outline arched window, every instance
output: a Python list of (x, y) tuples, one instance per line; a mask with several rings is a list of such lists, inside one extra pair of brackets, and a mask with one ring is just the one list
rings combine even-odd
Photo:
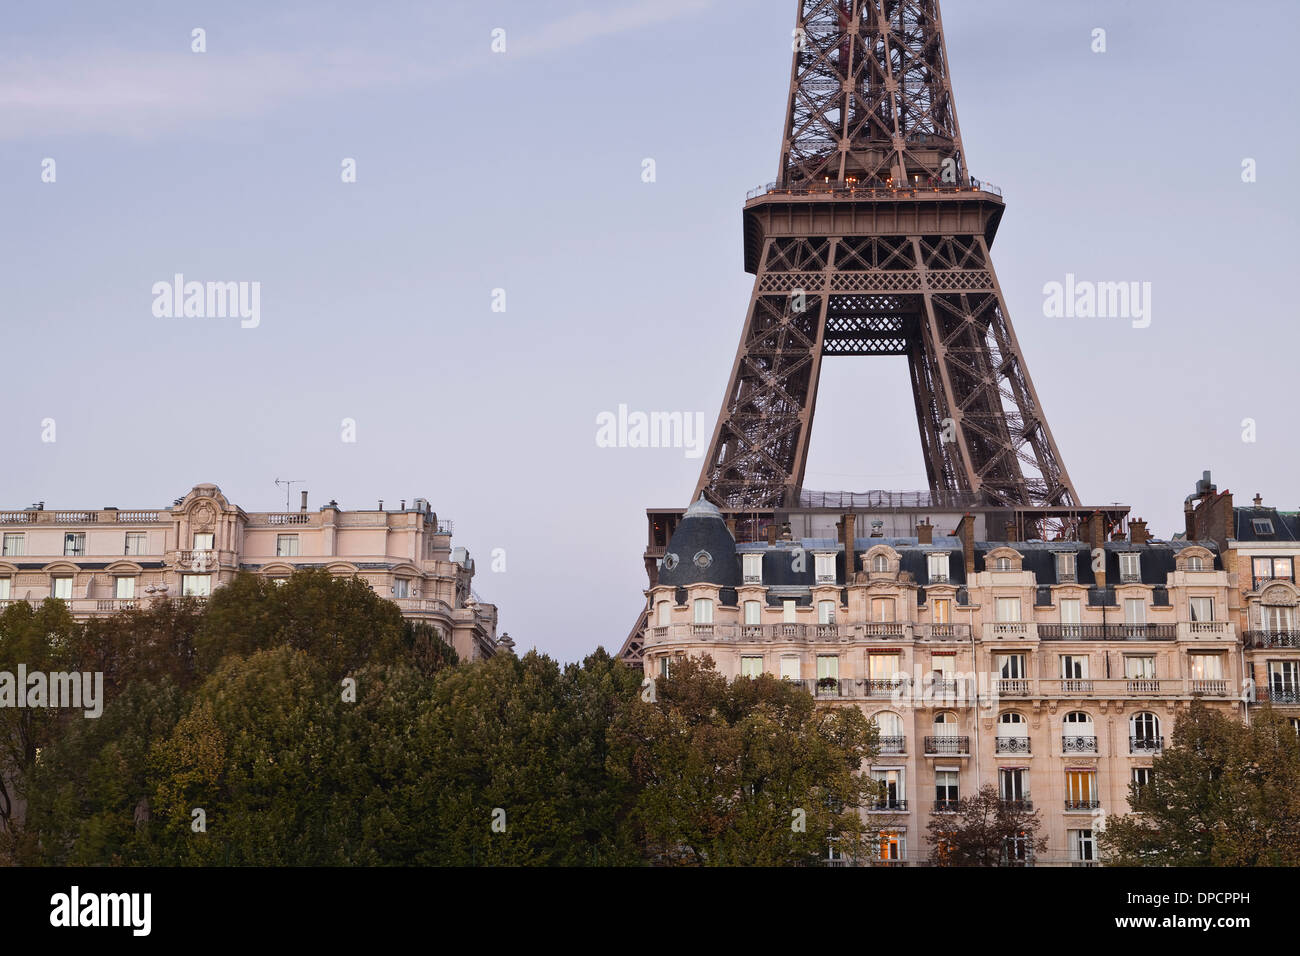
[(1091, 715), (1084, 712), (1077, 711), (1068, 713), (1064, 716), (1062, 745), (1064, 753), (1097, 753), (1097, 740), (1095, 727)]
[(872, 566), (873, 573), (888, 573), (889, 569), (889, 560), (884, 554), (879, 554), (873, 557)]
[(1029, 741), (1028, 722), (1022, 714), (1014, 712), (1004, 712), (998, 717), (995, 741), (995, 752), (1000, 754), (1029, 753)]
[(934, 732), (935, 736), (955, 736), (957, 732), (958, 721), (956, 715), (950, 712), (941, 712), (935, 715), (934, 724)]
[(1008, 571), (1012, 570), (1012, 560), (1008, 557), (997, 557), (995, 564), (995, 570), (1000, 571)]
[(1161, 749), (1160, 725), (1158, 717), (1154, 714), (1149, 712), (1139, 712), (1130, 719), (1130, 738), (1131, 752), (1153, 752)]
[(904, 727), (902, 719), (899, 715), (889, 712), (882, 712), (875, 715), (874, 719), (879, 730), (879, 738), (878, 742), (881, 753), (902, 753), (904, 749)]
[(999, 733), (1014, 729), (1017, 733), (1008, 735), (1018, 735), (1025, 730), (1027, 726), (1027, 722), (1024, 716), (1015, 712), (1004, 712), (998, 716)]
[(1203, 560), (1201, 556), (1189, 556), (1187, 560), (1186, 570), (1191, 571), (1199, 571), (1203, 570)]

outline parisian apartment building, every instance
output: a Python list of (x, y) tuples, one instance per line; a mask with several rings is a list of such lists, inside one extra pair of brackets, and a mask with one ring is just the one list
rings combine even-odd
[(927, 822), (985, 785), (1039, 813), (1047, 851), (1009, 845), (1008, 863), (1090, 866), (1100, 861), (1096, 836), (1108, 815), (1127, 813), (1130, 788), (1151, 781), (1153, 759), (1169, 745), (1173, 728), (1195, 699), (1243, 720), (1268, 701), (1286, 713), (1300, 734), (1300, 654), (1295, 567), (1300, 557), (1300, 515), (1264, 506), (1234, 507), (1231, 492), (1218, 493), (1207, 476), (1185, 503), (1185, 527), (1165, 541), (1154, 538), (1141, 520), (1098, 512), (1055, 540), (1020, 540), (997, 509), (965, 508), (944, 512), (929, 502), (854, 502), (842, 511), (819, 507), (789, 509), (761, 535), (737, 533), (737, 519), (702, 499), (668, 523), (652, 566), (645, 613), (623, 652), (650, 676), (669, 675), (676, 659), (707, 654), (730, 679), (769, 674), (800, 684), (828, 706), (858, 706), (880, 729), (879, 753), (869, 768), (883, 795), (866, 813), (880, 836), (871, 860), (848, 860), (829, 850), (830, 864), (909, 865), (928, 858)]
[(464, 661), (486, 658), (512, 643), (506, 634), (497, 639), (497, 607), (478, 600), (471, 587), (475, 565), (466, 548), (452, 547), (452, 522), (440, 520), (425, 498), (385, 509), (381, 500), (374, 509), (344, 510), (335, 500), (311, 511), (304, 491), (298, 511), (247, 512), (229, 500), (215, 484), (199, 484), (165, 508), (52, 510), (39, 503), (20, 510), (0, 511), (0, 609), (15, 601), (39, 603), (48, 597), (65, 601), (75, 617), (84, 618), (138, 608), (155, 599), (187, 597), (202, 601), (242, 570), (279, 581), (301, 568), (322, 568), (335, 575), (359, 579), (399, 607), (406, 618), (431, 624)]

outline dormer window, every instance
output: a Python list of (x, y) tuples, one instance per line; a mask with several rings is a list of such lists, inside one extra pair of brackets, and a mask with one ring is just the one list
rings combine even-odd
[(1202, 557), (1198, 556), (1192, 556), (1187, 559), (1186, 570), (1191, 571), (1200, 571), (1204, 570)]
[(1055, 555), (1057, 583), (1073, 583), (1077, 581), (1076, 553), (1072, 552), (1060, 552)]
[(887, 557), (882, 554), (878, 554), (873, 558), (872, 565), (872, 569), (873, 573), (888, 573), (889, 569), (889, 562)]
[(747, 553), (742, 556), (743, 566), (743, 584), (762, 584), (762, 567), (763, 555), (759, 553)]
[(1120, 578), (1122, 583), (1141, 582), (1140, 553), (1120, 553), (1119, 558)]
[(927, 558), (928, 568), (928, 576), (930, 583), (946, 583), (949, 579), (949, 555), (945, 553), (930, 553)]
[(831, 554), (815, 554), (815, 574), (817, 583), (834, 583), (836, 578), (835, 571), (835, 556)]
[(995, 561), (995, 570), (1000, 572), (1013, 570), (1011, 557), (998, 557)]
[(1274, 536), (1274, 527), (1270, 518), (1252, 518), (1252, 529), (1257, 536)]

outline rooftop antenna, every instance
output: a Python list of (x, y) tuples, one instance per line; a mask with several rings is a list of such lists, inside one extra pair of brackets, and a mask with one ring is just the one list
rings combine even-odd
[(306, 482), (306, 480), (283, 480), (276, 478), (274, 483), (278, 486), (285, 485), (286, 493), (286, 512), (291, 510), (291, 506), (290, 502), (293, 484), (301, 484)]

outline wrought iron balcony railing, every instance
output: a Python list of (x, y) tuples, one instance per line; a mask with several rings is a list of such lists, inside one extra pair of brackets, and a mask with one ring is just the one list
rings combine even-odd
[(1275, 648), (1300, 647), (1300, 631), (1292, 630), (1248, 630), (1245, 635), (1245, 643), (1248, 648)]
[(925, 754), (930, 755), (968, 755), (970, 751), (970, 736), (925, 736), (924, 741)]
[(1126, 641), (1171, 641), (1177, 638), (1177, 625), (1133, 624), (1039, 624), (1037, 629), (1040, 640)]
[(884, 754), (901, 754), (905, 752), (905, 736), (882, 736), (878, 738), (879, 753)]
[(1074, 811), (1083, 810), (1092, 810), (1100, 808), (1100, 801), (1093, 799), (1067, 799), (1065, 802), (1065, 809)]
[(907, 810), (907, 803), (906, 799), (886, 798), (874, 800), (869, 809), (875, 811), (895, 811), (902, 812)]
[(1066, 735), (1062, 737), (1062, 749), (1064, 753), (1097, 753), (1097, 736)]
[(1130, 753), (1160, 753), (1163, 749), (1163, 736), (1144, 736), (1130, 736)]
[(996, 736), (995, 741), (995, 752), (999, 754), (1030, 754), (1030, 738), (1026, 736)]
[(933, 811), (937, 813), (949, 813), (956, 812), (959, 807), (959, 801), (956, 799), (935, 799), (933, 806)]
[(1001, 797), (1000, 801), (1002, 805), (1011, 809), (1021, 810), (1027, 812), (1033, 812), (1033, 805), (1031, 800), (1026, 798), (1015, 798)]

